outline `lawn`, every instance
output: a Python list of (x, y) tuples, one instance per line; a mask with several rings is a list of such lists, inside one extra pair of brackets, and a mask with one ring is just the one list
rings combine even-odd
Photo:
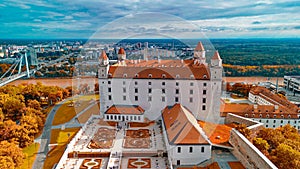
[[(81, 128), (71, 128), (63, 130), (58, 129), (54, 129), (51, 131), (51, 135), (50, 144), (58, 143), (58, 145), (51, 150), (49, 151), (48, 155), (45, 160), (43, 168), (46, 169), (53, 169), (51, 168), (55, 165), (54, 164), (58, 163), (65, 150), (66, 147), (69, 142), (75, 135), (79, 130)], [(68, 134), (68, 133), (70, 133), (69, 137)]]
[(51, 134), (50, 144), (55, 144), (57, 143), (58, 145), (62, 145), (68, 142), (69, 142), (68, 138), (73, 138), (77, 132), (78, 132), (80, 128), (66, 128), (65, 130), (57, 129), (52, 129)]
[(73, 101), (68, 101), (61, 105), (57, 111), (53, 120), (52, 125), (56, 125), (63, 124), (70, 121), (71, 119), (75, 117), (77, 113), (79, 113), (87, 107), (95, 100), (100, 97), (98, 96), (100, 95), (82, 95), (84, 96), (80, 96), (73, 99)]
[(99, 115), (100, 108), (100, 104), (98, 104), (100, 103), (96, 104), (90, 108), (78, 117), (78, 121), (82, 124), (86, 123), (88, 119), (89, 119), (91, 115)]
[(40, 144), (38, 143), (34, 143), (30, 145), (22, 150), (25, 155), (26, 159), (25, 157), (24, 162), (18, 169), (26, 169), (31, 168), (34, 162), (36, 155), (36, 154), (39, 149)]

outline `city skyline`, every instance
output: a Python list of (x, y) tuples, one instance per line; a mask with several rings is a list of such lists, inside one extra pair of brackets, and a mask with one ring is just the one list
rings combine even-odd
[[(113, 3), (100, 0), (95, 0), (87, 2), (80, 0), (71, 1), (61, 0), (50, 1), (42, 0), (35, 1), (31, 0), (26, 1), (14, 0), (4, 0), (0, 6), (2, 12), (0, 15), (0, 39), (32, 38), (37, 39), (74, 38), (83, 38), (87, 39), (93, 36), (97, 30), (102, 27), (124, 17), (129, 17), (137, 14), (150, 12), (161, 13), (166, 16), (178, 17), (182, 20), (194, 25), (209, 38), (299, 38), (300, 28), (299, 22), (300, 18), (300, 5), (299, 1), (271, 1), (267, 0), (254, 2), (242, 1), (236, 1), (226, 2), (215, 0), (212, 2), (206, 2), (190, 1), (186, 2), (166, 1), (116, 1)], [(167, 21), (167, 17), (163, 19), (156, 17), (160, 19), (155, 22), (166, 32), (179, 33), (187, 29)], [(142, 27), (133, 31), (143, 32), (148, 27)], [(144, 23), (148, 23), (149, 19), (145, 16)], [(123, 25), (128, 31), (131, 27), (127, 25)], [(186, 35), (187, 38), (194, 37)], [(154, 17), (149, 15), (153, 19)]]

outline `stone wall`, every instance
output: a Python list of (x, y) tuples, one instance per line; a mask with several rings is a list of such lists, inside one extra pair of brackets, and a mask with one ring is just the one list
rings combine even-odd
[(258, 122), (248, 118), (243, 117), (230, 113), (228, 113), (225, 119), (225, 124), (234, 123), (241, 124), (245, 124), (247, 127), (252, 126), (260, 123)]
[[(265, 169), (277, 169), (277, 167), (262, 153), (245, 137), (239, 132), (237, 130), (233, 129), (232, 129), (230, 133), (230, 137), (229, 142), (233, 147), (233, 148), (232, 152), (237, 159), (247, 168), (251, 168), (258, 169), (262, 168)], [(232, 114), (228, 114), (226, 118), (225, 119), (225, 123), (231, 123), (246, 124), (251, 131), (255, 132), (259, 130), (263, 127), (263, 123), (257, 122), (247, 118)]]

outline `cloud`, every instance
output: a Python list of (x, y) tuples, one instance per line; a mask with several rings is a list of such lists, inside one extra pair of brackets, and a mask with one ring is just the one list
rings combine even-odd
[[(142, 18), (147, 24), (152, 24), (153, 28), (144, 25), (134, 28), (134, 21), (129, 20), (128, 27), (124, 31), (145, 32), (154, 31), (160, 31), (164, 33), (175, 32), (182, 34), (186, 32), (203, 32), (212, 37), (228, 36), (232, 37), (251, 36), (274, 36), (273, 30), (282, 33), (279, 35), (294, 37), (295, 35), (299, 36), (300, 11), (300, 2), (296, 0), (284, 1), (286, 0), (263, 0), (254, 2), (246, 0), (235, 0), (229, 1), (217, 0), (205, 1), (189, 0), (185, 1), (165, 0), (133, 0), (117, 0), (113, 1), (97, 0), (92, 0), (88, 1), (84, 0), (25, 0), (4, 0), (0, 6), (1, 10), (0, 26), (5, 30), (9, 29), (11, 35), (25, 35), (30, 37), (30, 34), (37, 34), (31, 30), (36, 30), (41, 35), (43, 30), (50, 36), (55, 36), (66, 33), (65, 35), (77, 34), (86, 38), (90, 36), (92, 31), (96, 31), (100, 27), (105, 25), (121, 17), (128, 16), (134, 17), (135, 14), (146, 12), (160, 12), (176, 16), (189, 21), (198, 26), (198, 29), (191, 28), (187, 28), (181, 23), (173, 23), (172, 21), (162, 20), (159, 16)], [(55, 23), (56, 26), (50, 25)], [(164, 22), (163, 24), (158, 22)]]

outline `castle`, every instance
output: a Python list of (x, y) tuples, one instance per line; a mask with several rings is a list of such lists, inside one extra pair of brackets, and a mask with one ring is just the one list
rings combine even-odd
[(121, 121), (135, 121), (137, 114), (125, 114), (119, 113), (115, 114), (110, 111), (110, 115), (106, 115), (111, 107), (130, 106), (142, 108), (144, 117), (150, 120), (154, 120), (160, 118), (164, 108), (175, 104), (179, 104), (189, 110), (197, 120), (201, 120), (205, 121), (223, 123), (223, 119), (220, 116), (220, 104), (222, 77), (222, 60), (219, 55), (218, 51), (215, 52), (209, 65), (206, 61), (205, 49), (200, 41), (194, 51), (194, 56), (192, 60), (131, 60), (127, 60), (125, 50), (121, 47), (118, 52), (118, 63), (110, 66), (109, 59), (103, 50), (99, 58), (99, 70), (98, 70), (100, 98), (100, 113), (106, 120)]

